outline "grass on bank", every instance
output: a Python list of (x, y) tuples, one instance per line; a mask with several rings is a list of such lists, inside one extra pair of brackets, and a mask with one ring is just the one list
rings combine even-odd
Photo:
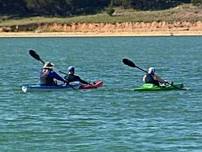
[(94, 15), (77, 16), (71, 17), (31, 17), (16, 19), (12, 19), (0, 17), (0, 26), (6, 26), (25, 25), (31, 24), (46, 23), (64, 23), (68, 24), (75, 23), (115, 23), (120, 22), (118, 23), (127, 22), (152, 22), (154, 21), (159, 22), (163, 21), (171, 23), (178, 21), (187, 21), (191, 22), (202, 21), (202, 9), (198, 7), (193, 6), (190, 4), (185, 4), (174, 8), (166, 10), (158, 11), (139, 11), (132, 9), (127, 9), (115, 8), (115, 12), (114, 12), (113, 16), (109, 16), (106, 12), (104, 12)]

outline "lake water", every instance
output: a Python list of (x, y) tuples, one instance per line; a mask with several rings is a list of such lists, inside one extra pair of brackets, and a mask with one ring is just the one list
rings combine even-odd
[[(0, 151), (17, 152), (39, 151), (48, 152), (64, 151), (83, 152), (120, 152), (147, 151), (154, 152), (171, 151), (196, 152), (202, 151), (202, 70), (201, 64), (202, 52), (202, 37), (108, 37), (106, 38), (0, 38), (0, 133)], [(66, 71), (68, 66), (72, 65), (76, 67), (76, 73), (89, 82), (99, 79), (104, 81), (104, 87), (96, 90), (82, 91), (69, 90), (71, 91), (40, 92), (22, 93), (20, 85), (38, 83), (39, 72), (42, 65), (27, 54), (29, 49), (35, 49), (43, 60), (53, 62), (56, 66), (56, 71)], [(134, 92), (133, 89), (141, 85), (144, 73), (136, 68), (131, 68), (125, 65), (121, 62), (123, 58), (129, 58), (142, 68), (146, 70), (150, 66), (155, 67), (158, 74), (167, 80), (184, 83), (188, 91), (148, 92)]]

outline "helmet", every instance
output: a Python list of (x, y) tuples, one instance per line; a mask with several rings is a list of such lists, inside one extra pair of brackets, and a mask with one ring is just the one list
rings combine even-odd
[(154, 67), (150, 67), (148, 70), (148, 74), (154, 74), (155, 72), (155, 71)]
[(75, 69), (73, 66), (69, 66), (68, 69), (69, 73), (74, 73)]
[(51, 69), (52, 70), (54, 66), (54, 64), (50, 62), (45, 62), (44, 66), (42, 67), (45, 69)]

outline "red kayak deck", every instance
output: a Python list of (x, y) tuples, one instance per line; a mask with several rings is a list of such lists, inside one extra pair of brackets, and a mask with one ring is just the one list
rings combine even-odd
[(103, 81), (99, 80), (96, 81), (90, 84), (82, 84), (80, 87), (80, 89), (95, 89), (103, 86)]

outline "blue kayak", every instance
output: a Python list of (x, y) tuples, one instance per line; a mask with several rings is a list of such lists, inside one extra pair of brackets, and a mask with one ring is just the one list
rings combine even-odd
[(89, 84), (81, 84), (81, 83), (77, 81), (69, 83), (68, 85), (64, 84), (52, 86), (49, 86), (37, 84), (31, 84), (23, 85), (21, 88), (24, 93), (28, 92), (39, 91), (48, 91), (65, 90), (73, 90), (71, 89), (75, 90), (79, 89), (83, 90), (90, 89), (95, 89), (99, 88), (103, 86), (103, 81), (99, 80), (96, 81)]
[(60, 90), (66, 90), (79, 89), (81, 85), (80, 84), (79, 82), (72, 82), (72, 83), (68, 85), (64, 84), (53, 86), (49, 86), (37, 84), (31, 84), (23, 85), (21, 88), (24, 93), (28, 92), (39, 91), (45, 91)]

